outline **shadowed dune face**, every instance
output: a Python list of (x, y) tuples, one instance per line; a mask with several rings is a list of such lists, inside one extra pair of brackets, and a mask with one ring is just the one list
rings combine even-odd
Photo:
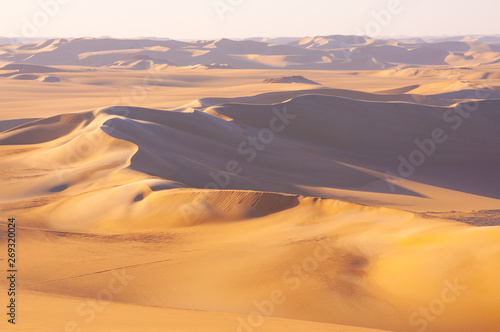
[(12, 130), (2, 133), (0, 143), (4, 145), (19, 145), (38, 144), (50, 141), (54, 141), (88, 125), (93, 119), (91, 112), (86, 114), (68, 114), (46, 119), (39, 120), (19, 126)]
[[(414, 143), (415, 137), (424, 136), (426, 131), (430, 132), (438, 125), (452, 127), (459, 120), (450, 117), (454, 113), (453, 108), (443, 108), (424, 106), (413, 104), (365, 102), (327, 96), (311, 95), (298, 97), (282, 104), (272, 105), (277, 109), (285, 109), (290, 118), (290, 123), (281, 133), (298, 139), (312, 141), (368, 157), (389, 157), (406, 150)], [(493, 152), (497, 149), (498, 133), (495, 124), (498, 120), (498, 101), (487, 101), (476, 104), (477, 111), (467, 119), (467, 125), (460, 128), (458, 135), (446, 142), (446, 151), (440, 151), (432, 157), (433, 161), (457, 161), (452, 158), (469, 159), (496, 160), (498, 156)], [(237, 105), (224, 105), (217, 107), (212, 107), (211, 110), (240, 122), (261, 128), (271, 121), (275, 114), (269, 110), (271, 106)], [(477, 147), (474, 137), (481, 141), (481, 146)], [(482, 127), (480, 134), (476, 131), (478, 127)], [(389, 119), (389, 123), (380, 120)]]
[(492, 37), (392, 40), (339, 35), (318, 37), (184, 42), (169, 40), (56, 39), (30, 45), (0, 46), (0, 109), (0, 212), (17, 218), (22, 258), (22, 292), (23, 329), (61, 330), (73, 323), (83, 330), (122, 330), (229, 331), (419, 331), (496, 332), (498, 325), (500, 250), (500, 176), (500, 123), (499, 40)]

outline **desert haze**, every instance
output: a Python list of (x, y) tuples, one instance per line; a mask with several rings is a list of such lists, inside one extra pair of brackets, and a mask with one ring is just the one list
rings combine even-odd
[[(303, 38), (263, 38), (192, 41), (96, 38), (52, 39), (38, 43), (0, 44), (0, 199), (2, 248), (7, 248), (7, 218), (15, 218), (18, 262), (16, 326), (1, 318), (0, 330), (91, 331), (232, 331), (237, 332), (282, 331), (416, 331), (495, 332), (500, 330), (500, 92), (500, 36), (388, 39), (335, 35)], [(3, 309), (8, 302), (9, 279), (1, 277)], [(2, 270), (8, 263), (2, 250)]]

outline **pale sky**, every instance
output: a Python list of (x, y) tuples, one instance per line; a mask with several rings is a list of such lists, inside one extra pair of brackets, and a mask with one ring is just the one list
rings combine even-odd
[[(139, 0), (22, 0), (14, 1), (0, 0), (0, 37), (92, 37), (109, 36), (118, 38), (139, 37), (168, 37), (174, 39), (204, 39), (231, 38), (295, 36), (309, 36), (339, 34), (365, 34), (373, 37), (392, 36), (428, 36), (482, 34), (500, 34), (500, 0), (494, 0)], [(379, 15), (378, 21), (375, 12), (382, 12), (388, 15)]]

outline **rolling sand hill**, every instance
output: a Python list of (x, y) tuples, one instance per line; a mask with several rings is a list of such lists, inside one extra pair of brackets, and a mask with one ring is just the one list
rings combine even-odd
[[(165, 331), (437, 331), (498, 331), (500, 289), (497, 273), (500, 269), (500, 161), (499, 64), (477, 65), (498, 57), (495, 43), (488, 39), (389, 41), (351, 36), (182, 42), (167, 40), (56, 39), (33, 45), (1, 46), (0, 97), (0, 208), (4, 230), (7, 217), (16, 217), (20, 264), (19, 327), (26, 330)], [(294, 84), (265, 84), (269, 77), (293, 78)], [(339, 56), (346, 50), (360, 49), (348, 58)], [(2, 231), (0, 242), (7, 243)]]

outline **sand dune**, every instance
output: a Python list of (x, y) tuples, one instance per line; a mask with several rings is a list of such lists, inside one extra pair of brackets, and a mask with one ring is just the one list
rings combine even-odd
[(276, 43), (270, 39), (246, 40), (238, 41), (227, 39), (221, 39), (213, 41), (201, 41), (185, 42), (170, 40), (125, 40), (86, 38), (70, 39), (54, 39), (37, 44), (12, 46), (5, 52), (0, 54), (0, 61), (23, 63), (38, 65), (74, 65), (95, 67), (112, 66), (122, 66), (124, 62), (136, 69), (147, 69), (145, 63), (137, 64), (127, 63), (135, 57), (147, 57), (183, 66), (190, 66), (221, 63), (240, 69), (287, 68), (333, 70), (366, 70), (390, 68), (396, 64), (431, 65), (462, 65), (475, 66), (494, 63), (500, 59), (500, 46), (493, 43), (487, 43), (487, 39), (408, 43), (354, 36), (321, 36)]
[(470, 67), (461, 67), (439, 68), (411, 67), (405, 67), (401, 68), (392, 68), (374, 73), (374, 75), (382, 77), (401, 77), (405, 78), (418, 77), (440, 77), (446, 80), (452, 79), (457, 80), (495, 80), (500, 79), (500, 73), (494, 71), (482, 70), (474, 70)]
[(61, 72), (65, 70), (47, 66), (42, 66), (27, 64), (9, 64), (0, 68), (0, 70), (16, 70), (20, 73), (46, 73)]
[(370, 93), (359, 91), (340, 89), (335, 89), (323, 87), (318, 89), (302, 89), (291, 91), (286, 91), (265, 93), (246, 97), (222, 98), (204, 98), (185, 104), (180, 108), (189, 108), (202, 109), (211, 106), (215, 106), (219, 104), (227, 104), (231, 103), (246, 104), (277, 104), (299, 96), (311, 94), (340, 97), (345, 98), (363, 101), (367, 101), (394, 102), (398, 101), (424, 105), (439, 106), (450, 106), (456, 103), (453, 101), (434, 98), (422, 95), (412, 94), (403, 94), (406, 92), (415, 89), (418, 85), (400, 88), (374, 93)]
[(331, 36), (322, 36), (312, 37), (301, 39), (297, 41), (292, 41), (287, 45), (302, 47), (300, 48), (319, 49), (329, 49), (329, 50), (341, 48), (346, 48), (347, 46), (358, 45), (362, 45), (372, 41), (363, 36), (353, 36), (333, 35)]
[[(128, 287), (113, 296), (113, 301), (133, 305), (201, 310), (267, 316), (255, 310), (271, 310), (271, 316), (354, 326), (367, 326), (395, 331), (422, 326), (419, 310), (440, 297), (444, 288), (453, 300), (446, 309), (446, 315), (435, 321), (426, 323), (429, 331), (455, 330), (466, 331), (477, 328), (489, 332), (498, 322), (493, 305), (500, 294), (495, 275), (489, 272), (499, 269), (498, 242), (500, 235), (496, 229), (479, 229), (459, 224), (419, 218), (407, 212), (361, 206), (336, 201), (300, 198), (296, 207), (285, 206), (271, 214), (250, 215), (246, 212), (199, 220), (194, 224), (174, 225), (164, 203), (179, 200), (191, 205), (196, 194), (209, 201), (226, 202), (227, 208), (244, 196), (237, 192), (207, 193), (191, 191), (184, 198), (178, 196), (168, 200), (169, 193), (147, 198), (154, 202), (148, 219), (133, 218), (116, 221), (107, 218), (101, 224), (86, 224), (73, 219), (84, 233), (63, 231), (77, 226), (58, 218), (47, 224), (25, 223), (38, 229), (23, 228), (24, 239), (23, 251), (51, 258), (53, 250), (64, 249), (55, 260), (46, 260), (45, 266), (25, 268), (24, 281), (27, 289), (52, 295), (46, 301), (57, 295), (83, 297), (99, 293), (117, 273), (129, 275)], [(240, 204), (259, 207), (263, 203), (275, 206), (272, 195), (257, 204), (250, 196)], [(251, 318), (226, 317), (219, 322), (234, 326)], [(270, 306), (273, 290), (285, 297)], [(73, 315), (79, 324), (84, 324), (86, 315)], [(479, 304), (481, 310), (470, 312), (470, 306)], [(112, 317), (111, 313), (100, 319), (105, 322)], [(78, 309), (78, 302), (65, 300)], [(469, 249), (471, 244), (477, 249), (473, 253)], [(90, 202), (80, 207), (80, 213)], [(487, 290), (477, 285), (489, 285)], [(285, 324), (276, 329), (287, 329)]]
[(139, 55), (131, 58), (125, 61), (118, 61), (110, 65), (110, 67), (119, 68), (138, 70), (146, 70), (150, 69), (156, 65), (162, 65), (175, 66), (174, 64), (166, 60), (153, 59), (149, 56), (145, 55)]
[(187, 68), (192, 69), (235, 69), (227, 64), (223, 64), (213, 63), (211, 64), (203, 64), (205, 65), (200, 64), (192, 66), (187, 66)]
[(443, 99), (466, 100), (498, 99), (500, 98), (500, 87), (494, 86), (490, 86), (481, 82), (462, 81), (445, 81), (437, 83), (422, 85), (416, 85), (383, 91), (380, 93), (389, 94), (395, 94), (399, 93), (410, 94), (415, 94), (425, 96), (429, 96), (434, 99), (442, 100)]
[(60, 82), (60, 78), (56, 76), (50, 75), (46, 76), (31, 74), (12, 74), (4, 76), (5, 77), (10, 77), (11, 79), (20, 80), (25, 80), (32, 81), (34, 80), (44, 82), (49, 82), (53, 83), (56, 82)]
[[(365, 37), (332, 35), (303, 38), (255, 38), (239, 41), (227, 39), (191, 41), (93, 38), (54, 39), (32, 44), (0, 45), (0, 187), (0, 210), (4, 216), (16, 216), (22, 272), (20, 278), (19, 327), (26, 330), (44, 330), (149, 331), (400, 331), (497, 331), (500, 290), (497, 273), (500, 268), (500, 179), (497, 174), (500, 164), (500, 89), (498, 37), (472, 36), (387, 40)], [(8, 280), (0, 281), (3, 290)]]
[(264, 80), (264, 83), (270, 84), (289, 83), (297, 83), (308, 84), (319, 85), (319, 83), (313, 81), (305, 78), (302, 76), (292, 76), (290, 77), (272, 78)]
[[(58, 168), (52, 171), (68, 173), (67, 177), (76, 179), (82, 176), (72, 165), (82, 163), (93, 169), (101, 169), (106, 162), (95, 160), (97, 151), (107, 152), (113, 146), (113, 162), (108, 162), (108, 169), (128, 167), (145, 175), (171, 181), (170, 187), (202, 188), (215, 180), (215, 189), (250, 189), (335, 198), (349, 198), (360, 203), (388, 206), (402, 206), (400, 200), (394, 205), (395, 196), (407, 196), (405, 207), (413, 210), (456, 209), (465, 206), (457, 197), (468, 197), (470, 209), (493, 209), (500, 198), (496, 193), (495, 168), (499, 161), (495, 153), (498, 149), (497, 115), (498, 101), (481, 101), (476, 114), (463, 123), (453, 116), (452, 108), (409, 104), (360, 101), (330, 96), (304, 95), (279, 104), (266, 105), (232, 104), (213, 105), (208, 107), (179, 109), (175, 112), (126, 107), (108, 108), (76, 115), (65, 115), (29, 123), (2, 133), (0, 143), (7, 145), (39, 145), (36, 151), (30, 151), (29, 163), (36, 159), (49, 158)], [(252, 147), (248, 139), (280, 119), (291, 122), (279, 133), (275, 131), (270, 142)], [(476, 187), (472, 189), (466, 177), (461, 181), (442, 173), (446, 169), (452, 169), (454, 174), (467, 174), (471, 167), (463, 161), (474, 161), (481, 169), (484, 180), (476, 179)], [(404, 185), (395, 185), (396, 191), (385, 183), (387, 170), (397, 174), (399, 169), (410, 173), (412, 167), (417, 170)], [(411, 166), (407, 154), (420, 147), (436, 150), (420, 168)], [(428, 143), (437, 120), (450, 128), (441, 134), (448, 137), (444, 143)], [(71, 182), (48, 180), (41, 176), (32, 185), (40, 181), (40, 191), (49, 192), (57, 187), (69, 187)], [(227, 172), (227, 160), (234, 160), (242, 170), (232, 177)], [(8, 185), (10, 196), (19, 190), (15, 182)], [(22, 152), (18, 157), (11, 156), (13, 165), (24, 160)], [(91, 155), (76, 153), (81, 146), (92, 151)], [(418, 183), (429, 185), (440, 184), (440, 190), (431, 186), (422, 188)], [(371, 194), (386, 194), (374, 202)], [(452, 127), (459, 124), (462, 128), (455, 132)], [(387, 125), (382, 119), (391, 119), (391, 126)], [(52, 180), (56, 174), (47, 173), (48, 178)], [(415, 137), (420, 137), (421, 143), (415, 144)], [(301, 160), (294, 159), (300, 150)], [(278, 174), (269, 164), (281, 170)], [(133, 197), (146, 194), (139, 192)], [(491, 198), (479, 199), (480, 195)]]

